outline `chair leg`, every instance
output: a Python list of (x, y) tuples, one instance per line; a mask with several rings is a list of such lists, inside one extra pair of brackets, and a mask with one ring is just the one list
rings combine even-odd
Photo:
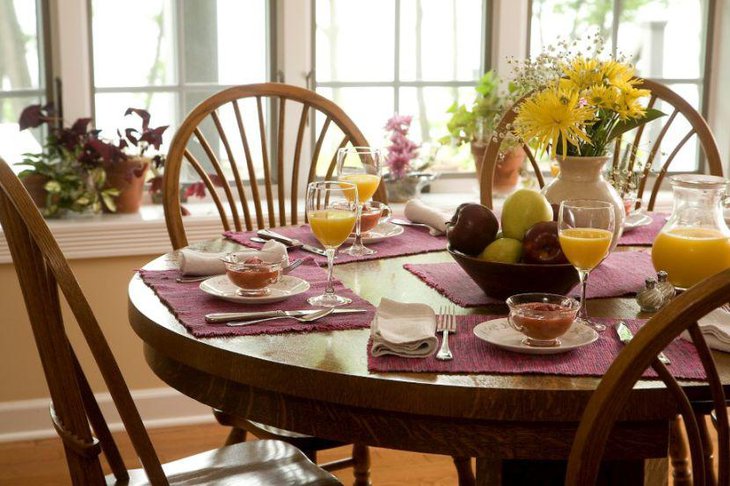
[(243, 429), (236, 427), (232, 427), (230, 432), (226, 439), (225, 444), (227, 446), (237, 444), (243, 442), (245, 442), (247, 433)]
[(677, 415), (670, 425), (670, 433), (669, 452), (671, 464), (673, 469), (672, 473), (675, 486), (683, 486), (692, 484), (692, 475), (689, 468), (688, 448), (683, 431), (683, 422), (681, 416)]
[(475, 486), (475, 477), (471, 465), (471, 457), (462, 457), (452, 456), (452, 458), (456, 468), (458, 477), (458, 486)]
[(353, 471), (355, 479), (354, 486), (371, 486), (370, 477), (370, 456), (368, 447), (360, 444), (354, 444), (352, 449), (353, 467)]

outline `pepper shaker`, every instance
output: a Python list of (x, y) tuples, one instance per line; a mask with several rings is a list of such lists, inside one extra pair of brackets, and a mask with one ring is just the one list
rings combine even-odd
[(668, 281), (668, 275), (666, 271), (661, 270), (657, 274), (657, 282), (656, 287), (661, 291), (664, 300), (663, 305), (665, 305), (674, 298), (676, 294), (676, 290), (674, 286)]
[(645, 280), (645, 288), (638, 292), (636, 298), (642, 312), (656, 312), (661, 308), (664, 302), (664, 298), (661, 290), (657, 287), (657, 283), (656, 279), (650, 277)]

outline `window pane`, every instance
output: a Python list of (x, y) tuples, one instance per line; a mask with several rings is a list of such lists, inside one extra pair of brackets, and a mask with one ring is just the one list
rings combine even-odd
[(394, 80), (395, 8), (396, 3), (391, 0), (371, 0), (367, 2), (358, 2), (335, 0), (316, 0), (316, 71), (318, 81), (390, 81)]
[(586, 34), (594, 32), (595, 28), (599, 28), (601, 35), (606, 42), (605, 47), (610, 53), (611, 45), (611, 31), (613, 20), (613, 1), (609, 0), (593, 2), (586, 2), (571, 0), (532, 0), (532, 12), (530, 42), (530, 53), (537, 54), (547, 47), (554, 44), (560, 39), (572, 40), (585, 38)]
[(264, 0), (221, 0), (213, 1), (185, 0), (182, 4), (184, 44), (184, 62), (186, 83), (238, 84), (267, 81), (267, 39), (266, 6)]
[(449, 81), (453, 80), (470, 81), (478, 78), (481, 72), (482, 45), (483, 6), (481, 0), (401, 0), (400, 29), (400, 78), (405, 81), (423, 80), (438, 81)]
[(636, 66), (640, 75), (651, 78), (696, 79), (702, 77), (704, 54), (706, 0), (677, 0), (670, 2), (657, 0), (648, 2), (638, 10), (626, 9), (622, 11), (618, 35), (618, 50), (628, 56)]
[[(44, 103), (40, 97), (22, 97), (0, 98), (0, 138), (3, 142), (0, 146), (0, 156), (10, 164), (14, 164), (22, 159), (22, 154), (27, 153), (37, 153), (41, 151), (44, 133), (41, 128), (19, 131), (18, 121), (21, 111), (27, 106), (33, 104)], [(16, 170), (22, 170), (21, 167)]]
[(39, 18), (36, 2), (27, 0), (4, 1), (5, 9), (1, 14), (4, 18), (0, 39), (2, 62), (0, 62), (0, 89), (4, 91), (15, 89), (31, 89), (40, 87), (41, 78), (39, 60), (39, 37), (38, 28)]
[(359, 88), (319, 88), (318, 92), (327, 98), (332, 100), (342, 108), (353, 120), (363, 133), (371, 146), (382, 146), (385, 140), (385, 134), (384, 127), (388, 118), (393, 115), (394, 99), (393, 101), (394, 92), (392, 88)]
[(128, 87), (172, 84), (175, 80), (176, 65), (174, 61), (174, 13), (171, 0), (128, 0), (121, 9), (118, 3), (104, 0), (92, 0), (92, 17), (94, 65), (94, 82), (96, 87)]

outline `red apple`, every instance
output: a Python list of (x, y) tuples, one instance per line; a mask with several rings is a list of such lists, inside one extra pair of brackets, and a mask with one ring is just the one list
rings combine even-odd
[(447, 225), (447, 239), (452, 248), (465, 254), (474, 256), (480, 254), (484, 248), (494, 240), (500, 224), (493, 212), (484, 205), (473, 203), (459, 205), (452, 219)]
[(528, 229), (523, 240), (523, 261), (526, 263), (551, 264), (563, 264), (568, 262), (563, 253), (560, 244), (558, 234), (558, 224), (554, 221), (537, 223)]

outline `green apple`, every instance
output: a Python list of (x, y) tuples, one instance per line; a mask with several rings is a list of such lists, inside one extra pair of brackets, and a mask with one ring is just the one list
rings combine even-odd
[(516, 239), (510, 238), (501, 238), (494, 241), (486, 247), (478, 257), (483, 260), (487, 261), (507, 263), (517, 263), (520, 259), (522, 255), (522, 242)]
[(505, 237), (522, 240), (527, 230), (537, 223), (551, 221), (553, 220), (553, 211), (551, 206), (547, 199), (539, 192), (527, 189), (520, 189), (508, 196), (504, 203), (501, 218), (502, 231)]

